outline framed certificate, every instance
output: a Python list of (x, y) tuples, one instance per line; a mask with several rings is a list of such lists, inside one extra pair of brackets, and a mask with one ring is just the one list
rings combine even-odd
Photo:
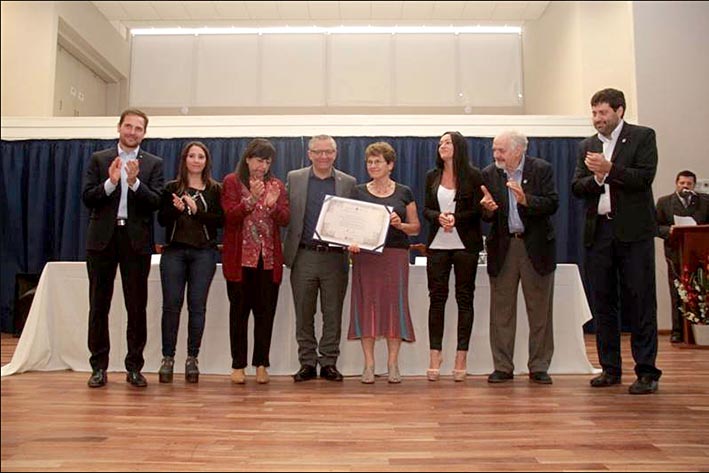
[(326, 195), (316, 226), (313, 239), (337, 245), (346, 246), (357, 244), (361, 250), (379, 253), (383, 251), (390, 224), (390, 215), (393, 211), (393, 207), (330, 195)]

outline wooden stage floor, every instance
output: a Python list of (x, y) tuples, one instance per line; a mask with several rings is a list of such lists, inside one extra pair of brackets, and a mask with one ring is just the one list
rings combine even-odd
[[(173, 385), (159, 385), (156, 374), (148, 374), (149, 388), (139, 390), (126, 384), (124, 373), (110, 373), (107, 388), (87, 389), (88, 372), (33, 372), (1, 378), (1, 471), (569, 471), (709, 471), (709, 351), (671, 347), (667, 335), (661, 335), (658, 365), (664, 372), (657, 395), (631, 397), (626, 390), (634, 379), (627, 335), (623, 341), (626, 369), (622, 385), (603, 389), (590, 389), (588, 375), (556, 375), (552, 386), (532, 385), (523, 375), (504, 385), (488, 385), (484, 376), (469, 377), (465, 383), (454, 383), (449, 375), (434, 383), (422, 377), (406, 377), (401, 385), (390, 385), (382, 377), (373, 385), (362, 385), (356, 376), (338, 384), (321, 380), (295, 384), (290, 377), (274, 377), (269, 385), (232, 385), (227, 375), (201, 375), (199, 384), (188, 386), (178, 374)], [(1, 363), (9, 362), (17, 341), (8, 334), (1, 334)], [(590, 361), (597, 361), (593, 336), (586, 337)]]

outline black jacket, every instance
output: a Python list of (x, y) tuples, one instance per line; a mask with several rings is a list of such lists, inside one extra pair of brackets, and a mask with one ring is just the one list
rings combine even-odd
[(174, 180), (167, 183), (162, 194), (160, 208), (158, 214), (158, 222), (166, 228), (166, 244), (171, 242), (176, 222), (179, 218), (194, 219), (201, 223), (206, 231), (209, 240), (216, 245), (216, 241), (218, 228), (222, 226), (223, 222), (223, 210), (221, 206), (221, 186), (215, 183), (206, 189), (202, 194), (206, 203), (206, 211), (204, 205), (199, 198), (196, 202), (199, 211), (194, 215), (190, 215), (186, 212), (181, 212), (173, 205), (172, 194), (177, 192), (179, 185), (178, 180)]
[(674, 216), (690, 216), (700, 225), (709, 223), (709, 195), (700, 193), (692, 197), (690, 204), (685, 208), (676, 193), (674, 193), (659, 198), (656, 207), (657, 212), (658, 236), (664, 240), (664, 244), (665, 256), (676, 263), (679, 261), (675, 251), (670, 245), (669, 234), (670, 236), (670, 228), (674, 223)]
[[(542, 159), (526, 156), (524, 165), (521, 185), (526, 195), (528, 206), (518, 205), (517, 208), (524, 227), (524, 244), (535, 271), (541, 275), (547, 275), (556, 269), (555, 231), (552, 222), (552, 217), (558, 209), (558, 197), (551, 165)], [(494, 213), (483, 212), (483, 220), (493, 223), (486, 241), (488, 274), (494, 278), (498, 275), (504, 263), (510, 243), (510, 233), (508, 224), (509, 206), (508, 189), (506, 185), (506, 177), (503, 171), (498, 169), (494, 163), (485, 168), (482, 173), (485, 185), (499, 207)]]
[[(655, 177), (658, 159), (655, 132), (650, 128), (624, 123), (617, 141), (611, 161), (613, 165), (605, 183), (609, 184), (611, 205), (612, 223), (615, 237), (622, 242), (632, 242), (654, 237), (657, 229), (655, 206), (652, 191), (652, 183)], [(587, 151), (602, 153), (603, 147), (596, 134), (580, 142), (572, 188), (573, 195), (584, 200), (586, 215), (584, 234), (584, 246), (591, 246), (595, 235), (598, 202), (601, 194), (605, 192), (605, 186), (599, 186), (595, 181), (593, 173), (587, 168), (584, 161)]]
[[(90, 211), (87, 239), (87, 250), (100, 251), (106, 248), (112, 237), (116, 227), (117, 214), (121, 195), (121, 181), (111, 195), (106, 195), (104, 184), (108, 176), (108, 169), (118, 154), (117, 147), (95, 152), (91, 157), (84, 179), (82, 199)], [(153, 247), (153, 212), (158, 209), (162, 190), (164, 183), (162, 158), (140, 150), (137, 157), (139, 161), (139, 172), (138, 177), (140, 184), (137, 191), (127, 190), (128, 217), (126, 227), (133, 249), (140, 254), (151, 254)]]
[[(480, 202), (483, 197), (480, 187), (482, 183), (482, 176), (479, 169), (471, 166), (471, 172), (469, 176), (461, 178), (460, 188), (456, 190), (455, 200), (456, 204), (456, 210), (454, 214), (457, 231), (467, 251), (480, 252), (483, 247), (481, 224), (481, 209)], [(423, 214), (429, 225), (427, 245), (430, 246), (440, 226), (438, 219), (441, 213), (437, 195), (441, 179), (442, 169), (436, 168), (427, 173), (426, 177), (424, 207)]]

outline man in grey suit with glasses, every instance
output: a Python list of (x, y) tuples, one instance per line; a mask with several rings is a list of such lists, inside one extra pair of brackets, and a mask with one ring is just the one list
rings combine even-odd
[[(349, 197), (356, 184), (355, 178), (334, 168), (337, 152), (336, 140), (327, 135), (319, 135), (311, 138), (308, 145), (308, 156), (312, 165), (305, 168), (288, 172), (287, 185), (291, 210), (291, 221), (284, 240), (284, 262), (291, 270), (291, 283), (296, 315), (296, 336), (298, 344), (298, 356), (301, 367), (294, 377), (295, 382), (307, 381), (317, 376), (316, 365), (320, 364), (320, 376), (330, 381), (342, 381), (342, 375), (337, 369), (336, 364), (340, 349), (342, 308), (348, 282), (349, 263), (346, 249), (339, 247), (333, 247), (312, 238), (325, 195)], [(319, 292), (323, 319), (322, 334), (319, 342), (316, 338), (314, 325), (318, 294)]]

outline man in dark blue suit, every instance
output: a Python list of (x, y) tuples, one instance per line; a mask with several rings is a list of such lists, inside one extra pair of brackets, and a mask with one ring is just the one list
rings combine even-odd
[(87, 267), (90, 285), (90, 306), (88, 336), (92, 374), (88, 382), (89, 387), (100, 387), (106, 385), (110, 346), (108, 318), (117, 268), (120, 267), (127, 317), (127, 341), (128, 351), (125, 361), (128, 382), (135, 387), (145, 387), (148, 383), (140, 372), (144, 364), (143, 351), (147, 339), (146, 314), (148, 279), (153, 242), (153, 212), (158, 209), (164, 181), (162, 159), (139, 149), (148, 125), (148, 117), (141, 110), (129, 109), (122, 113), (118, 125), (119, 140), (116, 147), (97, 152), (92, 155), (85, 176), (82, 197), (84, 204), (91, 210), (87, 238)]
[(615, 89), (605, 89), (594, 94), (591, 100), (593, 124), (599, 133), (584, 140), (580, 143), (572, 190), (574, 195), (584, 200), (586, 215), (584, 234), (586, 273), (592, 312), (596, 323), (597, 348), (603, 373), (591, 380), (591, 387), (604, 387), (620, 384), (622, 375), (619, 300), (619, 287), (623, 300), (622, 308), (626, 311), (631, 324), (631, 346), (637, 379), (629, 388), (630, 394), (648, 394), (656, 392), (661, 372), (655, 365), (657, 353), (657, 309), (655, 275), (654, 238), (657, 229), (654, 201), (651, 187), (656, 173), (658, 155), (654, 130), (624, 122), (623, 118), (626, 106), (623, 92)]

